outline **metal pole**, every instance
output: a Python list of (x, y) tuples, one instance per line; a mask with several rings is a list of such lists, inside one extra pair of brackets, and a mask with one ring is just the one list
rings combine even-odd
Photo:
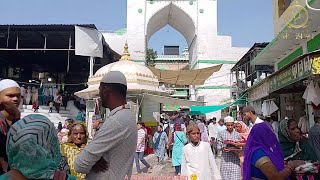
[(140, 108), (139, 103), (139, 96), (137, 96), (136, 103), (136, 115), (135, 113), (136, 118), (136, 122), (138, 122), (139, 114), (139, 108), (140, 110), (139, 106)]
[(8, 32), (7, 30), (8, 35), (7, 40), (7, 47), (9, 47), (9, 43), (10, 31), (10, 24), (8, 27)]
[(90, 57), (90, 66), (89, 77), (92, 77), (93, 75), (93, 71), (94, 61), (94, 57)]
[(16, 49), (20, 48), (19, 47), (19, 42), (18, 35), (17, 33), (16, 45)]

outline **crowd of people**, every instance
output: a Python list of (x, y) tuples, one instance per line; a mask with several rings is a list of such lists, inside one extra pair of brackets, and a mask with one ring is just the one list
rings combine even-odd
[[(245, 179), (243, 180), (255, 179), (319, 179), (320, 133), (320, 118), (315, 116), (315, 125), (310, 128), (309, 137), (302, 133), (298, 122), (292, 119), (287, 118), (278, 122), (274, 116), (268, 117), (264, 120), (260, 119), (256, 114), (253, 106), (247, 106), (243, 110), (244, 121), (235, 121), (233, 117), (228, 116), (220, 119), (217, 124), (216, 117), (207, 121), (203, 118), (176, 113), (171, 116), (166, 116), (157, 127), (157, 131), (153, 137), (153, 144), (154, 152), (158, 158), (158, 164), (162, 166), (166, 152), (168, 158), (171, 158), (172, 165), (175, 169), (176, 176), (198, 177), (198, 179), (220, 179), (224, 180), (231, 179)], [(139, 147), (143, 141), (141, 138), (145, 137), (147, 132), (143, 130), (143, 122), (138, 125), (140, 137), (137, 143)], [(215, 158), (221, 157), (220, 167), (216, 168)], [(143, 163), (150, 170), (152, 167), (141, 157)], [(193, 131), (197, 134), (198, 138), (191, 136)], [(206, 152), (209, 146), (210, 151)], [(142, 173), (139, 168), (138, 173)], [(137, 159), (136, 164), (140, 163)]]
[[(18, 109), (21, 100), (20, 87), (15, 81), (7, 79), (0, 81), (0, 180), (5, 179), (14, 180), (37, 179), (71, 180), (76, 179), (103, 180), (108, 179), (113, 180), (130, 179), (134, 160), (136, 165), (137, 173), (142, 173), (140, 161), (146, 166), (148, 174), (152, 172), (152, 166), (145, 160), (144, 155), (153, 152), (158, 159), (158, 165), (164, 165), (166, 156), (170, 158), (177, 177), (185, 177), (189, 179), (212, 180), (242, 179), (246, 180), (257, 179), (319, 179), (320, 143), (320, 118), (315, 117), (315, 125), (311, 128), (308, 136), (302, 135), (299, 125), (295, 120), (287, 118), (277, 123), (273, 120), (262, 120), (257, 116), (253, 107), (247, 106), (243, 110), (244, 121), (235, 121), (233, 117), (229, 116), (222, 118), (217, 122), (216, 118), (208, 119), (197, 117), (191, 117), (186, 114), (176, 112), (170, 117), (163, 119), (158, 125), (155, 134), (141, 122), (136, 123), (129, 106), (126, 102), (127, 84), (126, 78), (121, 72), (111, 71), (102, 78), (99, 89), (99, 94), (103, 107), (110, 109), (110, 114), (105, 118), (94, 116), (92, 126), (94, 130), (93, 139), (89, 140), (88, 129), (80, 117), (75, 120), (68, 118), (63, 126), (60, 122), (57, 130), (48, 118), (39, 114), (31, 114), (22, 118)], [(221, 158), (221, 163), (218, 168), (216, 161), (216, 157)]]

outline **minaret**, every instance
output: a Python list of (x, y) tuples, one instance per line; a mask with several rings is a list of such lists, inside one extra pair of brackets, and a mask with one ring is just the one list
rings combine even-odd
[(124, 47), (124, 51), (122, 55), (120, 60), (125, 60), (130, 61), (131, 59), (130, 54), (128, 50), (128, 43), (126, 42)]

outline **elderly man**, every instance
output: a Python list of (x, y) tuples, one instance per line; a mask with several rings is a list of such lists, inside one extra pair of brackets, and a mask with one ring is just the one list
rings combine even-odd
[(222, 131), (218, 136), (218, 150), (222, 150), (221, 161), (220, 173), (221, 173), (222, 180), (230, 180), (228, 179), (237, 180), (241, 180), (241, 173), (240, 160), (237, 154), (236, 153), (236, 147), (232, 146), (232, 142), (235, 142), (243, 140), (242, 139), (240, 134), (234, 130), (234, 118), (229, 116), (228, 116), (224, 118), (224, 121), (227, 129)]
[(245, 120), (250, 122), (249, 128), (251, 129), (254, 125), (260, 123), (265, 122), (262, 120), (256, 115), (255, 110), (252, 106), (247, 106), (243, 108), (243, 115)]
[(18, 109), (21, 99), (21, 95), (20, 86), (14, 81), (9, 79), (5, 79), (0, 81), (0, 135), (0, 166), (1, 164), (0, 171), (0, 175), (7, 171), (8, 169), (7, 160), (8, 162), (6, 151), (6, 144), (7, 134), (10, 127), (15, 121), (20, 119), (20, 113)]
[(99, 89), (99, 92), (103, 107), (109, 108), (110, 113), (103, 124), (97, 132), (92, 140), (77, 157), (74, 165), (76, 172), (87, 174), (86, 179), (89, 180), (113, 180), (130, 179), (132, 172), (132, 167), (136, 148), (137, 132), (135, 119), (126, 101), (127, 87), (127, 81), (124, 75), (118, 71), (110, 71), (102, 78)]

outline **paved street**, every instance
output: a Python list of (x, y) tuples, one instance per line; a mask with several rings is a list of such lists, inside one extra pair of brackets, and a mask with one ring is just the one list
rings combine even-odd
[[(143, 172), (140, 176), (173, 176), (175, 171), (173, 167), (172, 168), (171, 160), (166, 157), (165, 158), (164, 165), (157, 165), (157, 157), (153, 154), (151, 154), (147, 156), (146, 155), (145, 159), (152, 167), (153, 168), (151, 173), (147, 173), (147, 169), (140, 161), (140, 166)], [(136, 175), (137, 173), (135, 163), (133, 165), (133, 175)]]
[[(133, 168), (132, 175), (133, 173), (132, 179), (147, 179), (145, 178), (157, 179), (159, 179), (155, 177), (166, 176), (168, 177), (176, 175), (175, 174), (174, 166), (173, 168), (172, 166), (171, 159), (167, 159), (169, 158), (165, 157), (164, 165), (157, 165), (157, 157), (153, 154), (151, 154), (147, 156), (146, 155), (145, 159), (153, 168), (151, 173), (147, 173), (147, 169), (140, 161), (140, 166), (142, 169), (143, 173), (139, 175), (137, 175), (136, 166), (135, 168), (135, 163), (133, 164)], [(216, 162), (218, 166), (219, 169), (220, 167), (220, 158), (216, 158)]]

